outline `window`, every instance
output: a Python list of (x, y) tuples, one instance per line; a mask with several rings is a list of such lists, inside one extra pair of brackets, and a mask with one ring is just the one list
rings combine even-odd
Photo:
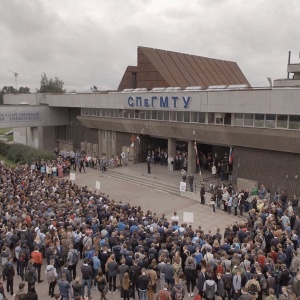
[(266, 116), (265, 123), (265, 127), (270, 128), (275, 128), (276, 119), (276, 115), (267, 114)]
[(177, 120), (178, 122), (182, 122), (183, 120), (183, 112), (181, 111), (177, 111)]
[(239, 113), (236, 113), (235, 116), (235, 121), (234, 125), (239, 126), (243, 126), (243, 114)]
[(93, 115), (93, 109), (92, 108), (88, 108), (88, 115), (91, 116)]
[(255, 116), (252, 114), (244, 114), (244, 126), (253, 126), (254, 122), (253, 117)]
[(112, 136), (112, 142), (115, 142), (115, 136), (116, 132), (114, 131), (111, 132)]
[(130, 119), (134, 119), (134, 110), (130, 110), (129, 113), (129, 117)]
[(135, 119), (139, 119), (140, 117), (140, 111), (139, 110), (135, 110), (134, 113), (134, 117)]
[(164, 111), (164, 119), (165, 121), (169, 121), (169, 111)]
[(145, 119), (145, 111), (140, 111), (140, 119)]
[(197, 121), (198, 113), (196, 112), (191, 112), (191, 122), (197, 123)]
[(288, 118), (288, 116), (286, 115), (277, 115), (277, 128), (287, 128)]
[(208, 123), (210, 124), (214, 124), (215, 122), (215, 114), (213, 113), (208, 113)]
[(72, 127), (71, 125), (67, 125), (65, 126), (56, 126), (55, 129), (55, 137), (58, 141), (59, 140), (71, 141), (73, 137), (72, 134)]
[(105, 109), (101, 109), (101, 116), (104, 117), (105, 117)]
[(198, 112), (198, 122), (202, 124), (205, 124), (205, 113), (203, 112)]
[(255, 114), (254, 123), (254, 127), (264, 127), (264, 114)]
[(159, 120), (163, 120), (163, 111), (158, 111), (157, 114), (157, 119)]
[(150, 120), (151, 118), (151, 112), (152, 111), (148, 110), (146, 112), (146, 119)]
[(117, 109), (115, 111), (115, 117), (118, 118), (120, 117), (120, 111), (121, 110)]
[(170, 111), (170, 121), (176, 121), (177, 120), (176, 117), (176, 111)]
[(104, 130), (102, 132), (103, 141), (106, 141), (107, 137), (107, 132), (108, 131)]
[(190, 112), (184, 112), (184, 122), (190, 122)]
[(231, 125), (231, 113), (225, 113), (224, 122), (225, 125)]
[(152, 117), (150, 117), (154, 120), (158, 119), (157, 118), (157, 111), (153, 110), (152, 113)]
[(299, 130), (300, 126), (299, 127), (300, 123), (300, 116), (298, 115), (290, 115), (289, 118), (289, 129), (294, 129)]
[(100, 116), (101, 114), (101, 109), (98, 108), (97, 111), (97, 116)]

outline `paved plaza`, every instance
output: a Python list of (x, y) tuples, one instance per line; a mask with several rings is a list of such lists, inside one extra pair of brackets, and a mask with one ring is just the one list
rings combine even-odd
[[(146, 164), (137, 164), (124, 167), (115, 168), (103, 173), (100, 171), (86, 168), (86, 173), (82, 173), (76, 172), (76, 184), (87, 187), (94, 190), (96, 181), (100, 181), (100, 192), (107, 194), (109, 198), (124, 202), (129, 202), (133, 205), (141, 206), (144, 211), (150, 210), (160, 216), (164, 212), (169, 220), (175, 210), (177, 211), (181, 222), (183, 221), (183, 213), (188, 212), (193, 213), (194, 218), (193, 223), (189, 223), (196, 229), (200, 225), (205, 232), (211, 230), (214, 234), (217, 228), (221, 228), (222, 234), (225, 226), (241, 220), (218, 209), (214, 215), (209, 205), (210, 193), (206, 192), (206, 206), (199, 203), (200, 198), (199, 194), (199, 190), (194, 194), (187, 192), (187, 197), (181, 197), (179, 189), (179, 184), (181, 176), (179, 171), (170, 172), (166, 166), (152, 166), (151, 174), (147, 174), (147, 168)], [(51, 299), (48, 295), (48, 285), (44, 277), (45, 282), (35, 285), (40, 299)], [(119, 293), (114, 294), (108, 294), (106, 298), (114, 300), (120, 299)], [(16, 291), (18, 285), (21, 281), (20, 276), (15, 276), (14, 285), (14, 291)], [(100, 299), (100, 295), (97, 290), (93, 290), (92, 295), (93, 299)], [(197, 173), (195, 176), (195, 182), (200, 184), (200, 177)], [(81, 275), (80, 271), (81, 261), (78, 264), (78, 274)], [(45, 259), (41, 274), (44, 274), (45, 264)], [(14, 299), (14, 297), (7, 295), (7, 299)], [(168, 187), (166, 189), (162, 188), (164, 186)], [(59, 288), (56, 287), (56, 293)]]

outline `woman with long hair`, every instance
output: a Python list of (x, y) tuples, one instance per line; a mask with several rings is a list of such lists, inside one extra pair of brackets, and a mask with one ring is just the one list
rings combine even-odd
[(125, 300), (129, 300), (130, 296), (130, 281), (128, 272), (125, 272), (123, 278), (122, 282), (123, 298)]
[(108, 292), (107, 284), (106, 280), (102, 272), (103, 271), (99, 271), (97, 276), (96, 278), (97, 286), (101, 296), (100, 300), (107, 300), (106, 296), (107, 290)]

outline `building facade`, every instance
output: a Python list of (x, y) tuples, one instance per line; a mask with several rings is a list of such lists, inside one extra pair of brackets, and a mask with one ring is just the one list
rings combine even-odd
[[(55, 147), (85, 151), (93, 155), (108, 159), (130, 150), (134, 155), (136, 163), (145, 161), (148, 151), (156, 148), (167, 149), (169, 157), (175, 155), (179, 145), (184, 145), (188, 155), (188, 172), (197, 172), (195, 141), (198, 153), (211, 154), (219, 160), (228, 160), (230, 147), (234, 154), (232, 168), (233, 182), (236, 183), (239, 178), (262, 183), (271, 190), (285, 189), (290, 193), (298, 193), (300, 180), (300, 90), (298, 86), (298, 75), (299, 65), (288, 66), (290, 73), (294, 73), (294, 78), (290, 79), (274, 80), (274, 87), (262, 88), (252, 88), (236, 63), (147, 48), (138, 47), (138, 66), (128, 66), (119, 85), (118, 91), (98, 92), (86, 94), (48, 94), (4, 95), (5, 104), (17, 105), (25, 101), (33, 112), (41, 105), (50, 109), (64, 109), (66, 125), (38, 126), (39, 147), (51, 149)], [(139, 142), (135, 141), (135, 146), (131, 148), (132, 136), (139, 137)], [(24, 139), (21, 128), (15, 130)]]

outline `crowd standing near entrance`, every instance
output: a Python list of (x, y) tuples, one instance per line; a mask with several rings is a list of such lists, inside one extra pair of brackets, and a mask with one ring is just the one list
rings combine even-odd
[[(65, 161), (58, 156), (57, 161), (51, 162), (42, 161), (33, 163), (29, 166), (19, 165), (13, 168), (0, 165), (1, 262), (2, 280), (0, 284), (0, 295), (4, 298), (9, 295), (14, 295), (15, 299), (39, 299), (35, 289), (36, 285), (47, 283), (49, 297), (63, 300), (76, 299), (91, 299), (92, 290), (97, 290), (99, 299), (109, 299), (111, 294), (117, 294), (123, 299), (139, 299), (143, 300), (166, 299), (238, 299), (297, 299), (300, 295), (300, 259), (298, 252), (300, 237), (300, 218), (298, 214), (298, 195), (289, 196), (285, 190), (271, 198), (269, 190), (262, 185), (251, 190), (238, 191), (231, 185), (218, 187), (213, 201), (218, 209), (241, 216), (241, 221), (227, 226), (223, 235), (219, 229), (215, 232), (203, 232), (200, 226), (196, 228), (181, 221), (176, 211), (169, 221), (164, 214), (160, 215), (126, 203), (121, 199), (115, 200), (104, 194), (99, 194), (85, 187), (81, 187), (54, 173), (45, 172), (46, 165), (61, 165)], [(202, 204), (204, 204), (205, 189), (200, 191)], [(44, 274), (41, 273), (42, 264), (46, 265)], [(14, 291), (15, 283), (20, 285)]]

